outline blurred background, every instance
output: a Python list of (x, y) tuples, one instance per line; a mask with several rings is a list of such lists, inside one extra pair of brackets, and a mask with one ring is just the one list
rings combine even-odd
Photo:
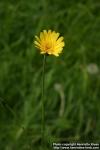
[(39, 34), (43, 29), (51, 29), (61, 33), (64, 37), (66, 46), (64, 48), (63, 52), (60, 57), (48, 56), (46, 61), (45, 96), (45, 102), (46, 140), (47, 150), (51, 150), (52, 142), (100, 142), (100, 0), (27, 0), (0, 0), (0, 150), (41, 150), (40, 141), (41, 143), (41, 83), (42, 63), (43, 57), (33, 45), (34, 36)]

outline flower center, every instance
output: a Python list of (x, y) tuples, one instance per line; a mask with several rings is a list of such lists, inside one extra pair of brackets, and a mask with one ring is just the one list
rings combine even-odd
[(48, 42), (45, 46), (46, 51), (47, 50), (51, 48), (51, 44), (49, 43)]

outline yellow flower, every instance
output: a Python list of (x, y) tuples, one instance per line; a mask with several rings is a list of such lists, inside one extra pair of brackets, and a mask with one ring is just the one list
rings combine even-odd
[(59, 35), (61, 34), (54, 32), (56, 31), (47, 30), (49, 31), (43, 30), (44, 31), (40, 33), (40, 37), (36, 36), (35, 35), (36, 40), (34, 41), (35, 47), (38, 47), (36, 48), (40, 49), (40, 53), (43, 54), (47, 54), (52, 55), (59, 56), (59, 55), (62, 51), (65, 44), (63, 40), (65, 39), (61, 36), (60, 38)]

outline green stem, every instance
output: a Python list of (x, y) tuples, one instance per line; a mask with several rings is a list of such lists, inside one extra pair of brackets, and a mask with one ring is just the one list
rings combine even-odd
[[(42, 140), (41, 138), (42, 142), (42, 148), (46, 147), (45, 146), (45, 106), (44, 95), (45, 81), (45, 67), (46, 59), (46, 55), (44, 55), (43, 58), (43, 64), (42, 77)], [(44, 150), (44, 149), (43, 148), (43, 150)]]

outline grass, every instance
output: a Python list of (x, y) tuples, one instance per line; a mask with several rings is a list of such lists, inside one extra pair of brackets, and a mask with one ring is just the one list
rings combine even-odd
[[(47, 149), (52, 149), (50, 146), (53, 142), (58, 141), (73, 142), (71, 141), (86, 142), (100, 142), (100, 107), (99, 109), (100, 101), (100, 58), (100, 26), (100, 4), (99, 0), (73, 0), (69, 1), (63, 0), (64, 1), (56, 0), (41, 0), (38, 2), (35, 0), (31, 0), (11, 1), (1, 0), (0, 3), (0, 72), (0, 150), (41, 150), (40, 142), (41, 140), (41, 86), (42, 61), (43, 57), (39, 53), (34, 47), (33, 42), (34, 35), (39, 33), (42, 29), (51, 29), (60, 32), (64, 36), (66, 45), (62, 54), (58, 59), (52, 56), (47, 58), (46, 71), (45, 112), (46, 110), (46, 137)], [(98, 72), (94, 74), (90, 73), (87, 68), (91, 64), (95, 64), (98, 68)]]

